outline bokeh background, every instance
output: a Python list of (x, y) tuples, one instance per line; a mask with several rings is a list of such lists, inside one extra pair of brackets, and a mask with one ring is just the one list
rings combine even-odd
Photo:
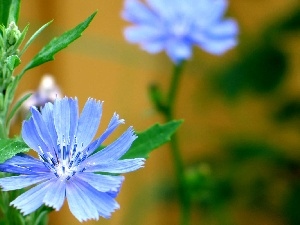
[[(298, 0), (231, 0), (229, 4), (228, 15), (237, 19), (240, 27), (239, 46), (220, 57), (212, 56), (195, 47), (193, 58), (187, 63), (180, 87), (176, 111), (176, 118), (185, 120), (179, 131), (180, 144), (186, 167), (186, 172), (189, 182), (189, 192), (193, 200), (192, 225), (248, 225), (253, 224), (276, 225), (300, 225), (300, 53), (300, 4)], [(104, 100), (104, 113), (99, 133), (104, 130), (112, 115), (116, 110), (127, 122), (109, 141), (114, 139), (131, 124), (139, 132), (158, 122), (163, 122), (160, 116), (151, 105), (148, 94), (148, 87), (154, 83), (159, 84), (165, 90), (168, 86), (172, 65), (166, 54), (150, 55), (125, 41), (122, 34), (124, 28), (127, 24), (120, 17), (124, 2), (120, 0), (109, 1), (99, 0), (31, 0), (22, 2), (19, 24), (20, 30), (30, 23), (28, 36), (48, 21), (55, 19), (23, 57), (23, 66), (39, 51), (41, 47), (54, 37), (73, 27), (86, 18), (97, 9), (98, 13), (82, 37), (56, 56), (56, 60), (27, 72), (16, 94), (20, 97), (24, 91), (37, 89), (41, 78), (46, 73), (54, 76), (64, 95), (78, 97), (81, 108), (88, 97)], [(121, 206), (120, 210), (116, 211), (109, 220), (90, 221), (82, 224), (127, 225), (179, 224), (179, 212), (173, 167), (168, 144), (152, 152), (143, 169), (127, 175), (120, 194), (117, 199)], [(62, 210), (50, 214), (50, 225), (74, 225), (81, 224), (70, 214), (66, 202)], [(12, 133), (17, 133), (19, 128), (16, 124)]]

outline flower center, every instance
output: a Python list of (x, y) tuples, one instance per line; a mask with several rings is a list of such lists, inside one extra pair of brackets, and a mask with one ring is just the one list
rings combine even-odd
[(39, 155), (42, 160), (44, 164), (49, 170), (53, 172), (56, 177), (59, 178), (68, 180), (78, 172), (78, 167), (82, 161), (83, 161), (87, 158), (88, 154), (88, 149), (80, 150), (77, 149), (77, 145), (75, 137), (75, 142), (72, 149), (70, 143), (66, 144), (66, 141), (62, 144), (58, 143), (57, 148), (58, 152), (55, 152), (55, 156), (52, 156), (50, 152), (48, 152), (44, 153), (40, 146), (39, 148), (41, 153)]

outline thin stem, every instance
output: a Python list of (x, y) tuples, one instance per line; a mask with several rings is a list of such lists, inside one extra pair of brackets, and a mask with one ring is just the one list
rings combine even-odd
[[(184, 166), (178, 142), (178, 138), (176, 132), (172, 137), (170, 143), (172, 154), (175, 171), (178, 185), (179, 198), (180, 202), (181, 212), (181, 225), (188, 225), (190, 217), (190, 202), (189, 197), (187, 191), (184, 173)], [(168, 92), (167, 96), (167, 100), (165, 104), (165, 110), (161, 111), (164, 116), (166, 121), (170, 121), (174, 119), (174, 112), (175, 104), (179, 86), (184, 64), (184, 60), (178, 64), (174, 66), (171, 83)]]
[(174, 110), (176, 97), (178, 90), (180, 79), (183, 69), (184, 65), (184, 61), (183, 61), (178, 64), (175, 65), (174, 68), (172, 76), (172, 78), (168, 93), (167, 98), (166, 107), (167, 109), (165, 113), (166, 119), (170, 120), (173, 119), (174, 115), (173, 116)]
[(7, 134), (5, 124), (5, 120), (4, 119), (6, 118), (0, 118), (0, 139), (6, 139), (7, 138)]

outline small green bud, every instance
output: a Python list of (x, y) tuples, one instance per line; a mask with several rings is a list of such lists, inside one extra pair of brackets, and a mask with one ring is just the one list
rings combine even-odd
[(7, 44), (10, 46), (12, 46), (17, 42), (21, 35), (21, 33), (18, 28), (16, 24), (14, 23), (16, 22), (11, 22), (6, 30)]

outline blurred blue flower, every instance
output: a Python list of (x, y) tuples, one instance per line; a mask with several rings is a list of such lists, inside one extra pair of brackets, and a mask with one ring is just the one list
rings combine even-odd
[(125, 36), (128, 41), (132, 43), (136, 43), (140, 44), (141, 48), (151, 53), (157, 53), (164, 50), (174, 63), (191, 58), (193, 45), (197, 45), (204, 50), (212, 54), (219, 55), (234, 47), (237, 43), (238, 26), (235, 20), (222, 18), (227, 8), (227, 0), (146, 0), (147, 5), (138, 0), (126, 0), (124, 9), (122, 15), (124, 19), (135, 24), (125, 29)]
[(23, 94), (24, 97), (27, 93), (32, 93), (32, 95), (23, 103), (20, 111), (22, 118), (27, 118), (30, 110), (31, 106), (35, 106), (38, 108), (43, 107), (47, 102), (51, 102), (53, 103), (57, 98), (61, 98), (62, 94), (62, 93), (58, 85), (57, 85), (53, 76), (49, 74), (46, 74), (42, 76), (41, 81), (37, 90), (35, 91), (29, 91)]
[(51, 103), (47, 103), (40, 113), (35, 107), (31, 108), (32, 117), (27, 121), (23, 121), (22, 136), (29, 147), (38, 153), (40, 159), (24, 154), (19, 154), (0, 165), (0, 171), (12, 173), (20, 175), (0, 179), (0, 184), (4, 191), (15, 190), (37, 184), (10, 203), (26, 215), (34, 211), (43, 204), (58, 210), (62, 207), (65, 197), (67, 199), (70, 210), (79, 221), (84, 221), (90, 219), (96, 220), (100, 217), (109, 218), (112, 212), (120, 206), (115, 200), (124, 179), (123, 176), (110, 174), (119, 174), (133, 171), (142, 167), (145, 159), (141, 158), (120, 160), (137, 137), (130, 126), (118, 139), (99, 152), (93, 153), (101, 144), (124, 120), (120, 119), (118, 115), (114, 114), (107, 128), (99, 138), (93, 141), (92, 140), (98, 129), (102, 113), (102, 102), (90, 99), (86, 103), (80, 116), (78, 114), (78, 100), (66, 97)]

